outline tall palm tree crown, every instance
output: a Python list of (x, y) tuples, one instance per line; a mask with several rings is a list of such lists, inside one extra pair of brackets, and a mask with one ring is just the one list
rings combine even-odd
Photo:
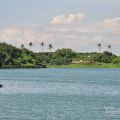
[(107, 46), (109, 50), (110, 53), (111, 51), (112, 46), (110, 45)]
[(30, 41), (29, 46), (32, 46), (34, 44), (31, 42)]
[(43, 48), (45, 45), (44, 41), (43, 43), (42, 41), (40, 44), (42, 48), (42, 52), (43, 52)]
[(31, 41), (29, 44), (30, 48), (30, 50), (33, 45), (33, 43)]
[(21, 49), (25, 48), (24, 47), (24, 44), (21, 44)]
[(53, 48), (52, 44), (49, 44), (48, 49), (51, 51)]
[(102, 46), (100, 42), (98, 45), (97, 43), (98, 49), (99, 47), (99, 51), (100, 53)]

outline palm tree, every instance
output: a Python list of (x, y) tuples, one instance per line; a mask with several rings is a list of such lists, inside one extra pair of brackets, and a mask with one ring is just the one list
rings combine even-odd
[(42, 48), (42, 52), (43, 52), (43, 48), (45, 45), (44, 41), (43, 43), (42, 41), (40, 44)]
[(102, 46), (100, 42), (98, 45), (97, 43), (97, 45), (99, 49), (99, 53), (100, 53)]
[(29, 43), (30, 49), (31, 51), (31, 47), (33, 46), (33, 43), (31, 42)]
[(25, 48), (24, 47), (24, 44), (21, 44), (21, 49)]
[(49, 44), (48, 48), (50, 51), (50, 53), (53, 48), (52, 44)]
[(112, 50), (112, 46), (110, 45), (107, 46), (109, 50), (109, 52), (112, 52), (111, 48)]

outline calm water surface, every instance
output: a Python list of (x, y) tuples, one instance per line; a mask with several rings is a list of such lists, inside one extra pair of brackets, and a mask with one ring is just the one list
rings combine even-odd
[(63, 68), (57, 69), (0, 69), (0, 83), (4, 85), (4, 87), (0, 89), (0, 120), (120, 120), (120, 69), (94, 69), (90, 68), (90, 69), (85, 68), (79, 69), (61, 69)]

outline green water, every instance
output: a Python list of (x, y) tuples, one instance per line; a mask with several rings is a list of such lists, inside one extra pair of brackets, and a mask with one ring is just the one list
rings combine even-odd
[(120, 69), (97, 69), (92, 68), (88, 69), (89, 68), (75, 69), (62, 69), (64, 68), (57, 69), (51, 68), (53, 69), (0, 69), (0, 83), (4, 85), (4, 87), (0, 89), (0, 120), (120, 120)]

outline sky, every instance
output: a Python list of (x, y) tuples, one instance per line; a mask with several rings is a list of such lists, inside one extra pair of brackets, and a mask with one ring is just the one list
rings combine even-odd
[(21, 44), (24, 44), (26, 48), (30, 48), (28, 47), (29, 42), (33, 42), (33, 50), (37, 52), (41, 51), (40, 43), (45, 41), (45, 46), (44, 50), (48, 52), (48, 44), (52, 44), (54, 49), (52, 50), (54, 51), (58, 49), (65, 48), (70, 48), (75, 51), (82, 52), (93, 52), (98, 51), (97, 44), (100, 43), (102, 44), (102, 51), (108, 50), (107, 46), (110, 44), (112, 47), (112, 52), (116, 54), (120, 55), (120, 9), (119, 4), (120, 6), (120, 0), (0, 0), (0, 42), (6, 42), (15, 46), (20, 47)]

